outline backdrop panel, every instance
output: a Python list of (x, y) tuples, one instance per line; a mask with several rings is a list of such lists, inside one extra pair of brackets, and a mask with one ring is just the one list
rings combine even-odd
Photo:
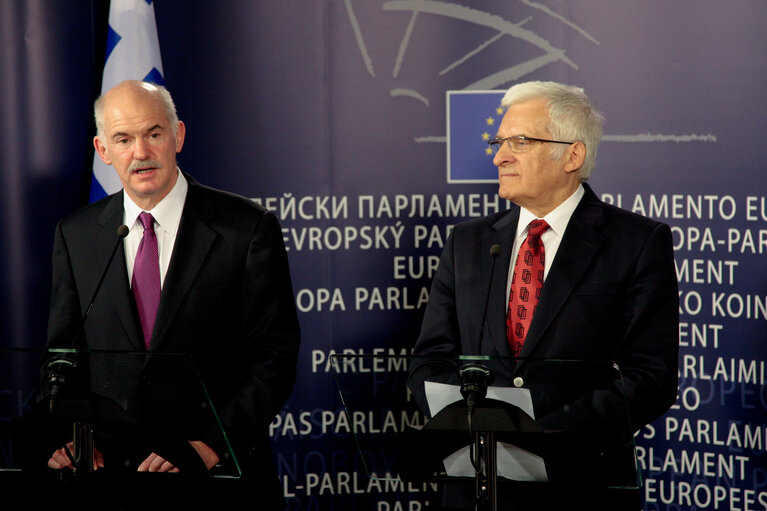
[[(767, 349), (767, 272), (763, 271), (767, 244), (767, 145), (761, 142), (767, 111), (762, 95), (767, 86), (766, 4), (760, 0), (648, 1), (388, 1), (174, 2), (154, 1), (166, 81), (188, 130), (179, 165), (202, 182), (251, 197), (278, 212), (293, 274), (303, 336), (296, 391), (272, 426), (273, 444), (290, 509), (421, 509), (434, 496), (431, 487), (371, 483), (358, 456), (335, 387), (328, 355), (336, 351), (406, 353), (416, 339), (435, 263), (452, 224), (506, 208), (493, 183), (448, 181), (448, 145), (457, 147), (463, 138), (448, 141), (448, 92), (474, 95), (528, 80), (555, 80), (584, 87), (608, 119), (591, 185), (605, 200), (672, 225), (680, 286), (680, 391), (676, 406), (664, 417), (638, 432), (639, 462), (645, 476), (644, 509), (767, 509)], [(18, 155), (1, 170), (7, 201), (49, 205), (79, 194), (92, 154), (86, 154), (89, 98), (72, 107), (70, 101), (95, 94), (92, 76), (100, 72), (98, 61), (92, 71), (79, 71), (76, 62), (62, 70), (61, 90), (41, 92), (50, 108), (18, 110), (19, 91), (3, 86), (3, 155)], [(26, 299), (32, 289), (43, 288), (47, 270), (36, 273), (18, 259), (47, 261), (54, 220), (77, 206), (71, 200), (62, 208), (29, 208), (26, 216), (39, 227), (18, 231), (4, 223), (3, 260), (17, 265), (1, 274), (5, 300), (30, 323), (43, 324), (48, 310), (43, 298)], [(356, 418), (369, 439), (383, 443), (414, 418), (406, 401), (389, 416), (387, 396), (402, 367), (388, 367), (370, 384), (368, 408)], [(50, 172), (37, 175), (28, 145), (38, 124), (52, 115), (66, 121), (66, 146), (43, 144), (60, 158)], [(45, 38), (36, 32), (12, 37), (4, 30), (2, 37), (14, 43), (2, 66), (17, 88), (45, 78), (25, 71), (34, 56), (24, 54)], [(62, 39), (57, 48), (40, 51), (53, 61), (63, 52), (91, 56), (98, 43), (71, 46), (78, 17), (94, 11), (89, 2), (73, 3), (68, 28), (56, 33), (53, 21), (33, 10), (23, 12)], [(494, 136), (500, 116), (492, 109), (478, 112), (476, 154), (477, 175), (494, 175), (480, 138), (485, 131)], [(39, 343), (5, 318), (9, 344)], [(19, 27), (19, 10), (2, 6), (2, 27)], [(384, 471), (390, 458), (381, 451), (377, 468)], [(364, 373), (369, 367), (349, 365), (346, 372)], [(97, 40), (99, 27), (83, 28)]]

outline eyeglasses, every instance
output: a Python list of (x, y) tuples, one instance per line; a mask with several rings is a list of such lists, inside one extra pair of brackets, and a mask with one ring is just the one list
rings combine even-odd
[(570, 145), (576, 142), (569, 142), (541, 139), (520, 135), (505, 138), (495, 137), (487, 142), (495, 155), (500, 149), (505, 141), (512, 152), (519, 153), (526, 153), (530, 151), (535, 144), (535, 142), (545, 143), (554, 143)]

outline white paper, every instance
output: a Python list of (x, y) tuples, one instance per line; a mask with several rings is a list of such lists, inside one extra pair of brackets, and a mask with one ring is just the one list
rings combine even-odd
[[(548, 481), (544, 462), (541, 457), (511, 444), (499, 442), (496, 451), (498, 476), (513, 480), (524, 481)], [(446, 406), (463, 399), (460, 392), (460, 386), (426, 381), (424, 386), (431, 416), (433, 417)], [(531, 396), (529, 389), (509, 387), (491, 387), (487, 388), (487, 398), (503, 401), (518, 407), (532, 418), (535, 419)], [(474, 477), (475, 473), (474, 469), (469, 458), (469, 445), (448, 456), (444, 461), (446, 471), (449, 476), (462, 477)]]

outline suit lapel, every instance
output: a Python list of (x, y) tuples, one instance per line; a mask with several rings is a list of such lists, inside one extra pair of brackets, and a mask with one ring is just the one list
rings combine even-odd
[(212, 246), (217, 234), (208, 224), (213, 215), (212, 210), (205, 197), (200, 186), (189, 176), (185, 174), (189, 183), (189, 187), (180, 224), (162, 291), (157, 318), (154, 328), (150, 350), (157, 350), (163, 343), (165, 335), (186, 295), (193, 284)]
[[(488, 311), (486, 335), (484, 343), (490, 343), (498, 356), (511, 358), (512, 354), (506, 338), (506, 322), (505, 318), (506, 308), (506, 289), (509, 265), (512, 264), (513, 254), (511, 254), (519, 216), (519, 208), (513, 208), (492, 226), (492, 230), (482, 239), (482, 255), (487, 258), (482, 266), (482, 285), (486, 286), (490, 278), (491, 265), (489, 251), (492, 244), (500, 244), (502, 253), (497, 258), (492, 277), (490, 296), (488, 304)], [(483, 287), (480, 295), (484, 298), (487, 288)], [(503, 362), (511, 368), (510, 361)]]
[[(130, 345), (118, 349), (127, 349), (144, 350), (144, 344), (140, 324), (133, 297), (128, 280), (124, 248), (121, 245), (117, 252), (100, 291), (101, 299), (109, 302), (122, 326)], [(117, 230), (123, 222), (123, 191), (113, 195), (99, 217), (98, 222), (102, 228), (99, 235), (99, 239), (95, 241), (95, 246), (102, 247), (105, 252), (103, 259), (107, 260), (117, 240)]]
[(603, 223), (602, 204), (590, 188), (584, 184), (586, 192), (571, 218), (548, 275), (528, 334), (521, 353), (522, 357), (530, 356), (561, 309), (592, 263), (604, 241), (600, 230)]

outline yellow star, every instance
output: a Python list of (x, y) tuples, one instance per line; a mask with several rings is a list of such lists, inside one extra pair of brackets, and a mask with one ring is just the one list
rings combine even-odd
[(486, 141), (490, 139), (490, 134), (486, 132), (485, 131), (482, 135), (482, 139)]
[(491, 117), (490, 117), (486, 119), (487, 126), (488, 125), (493, 125), (494, 123), (494, 119)]
[(491, 156), (493, 153), (491, 146), (484, 149), (486, 150), (485, 151), (486, 155)]
[(502, 115), (503, 113), (503, 109), (502, 107), (498, 107), (496, 110), (497, 115)]

